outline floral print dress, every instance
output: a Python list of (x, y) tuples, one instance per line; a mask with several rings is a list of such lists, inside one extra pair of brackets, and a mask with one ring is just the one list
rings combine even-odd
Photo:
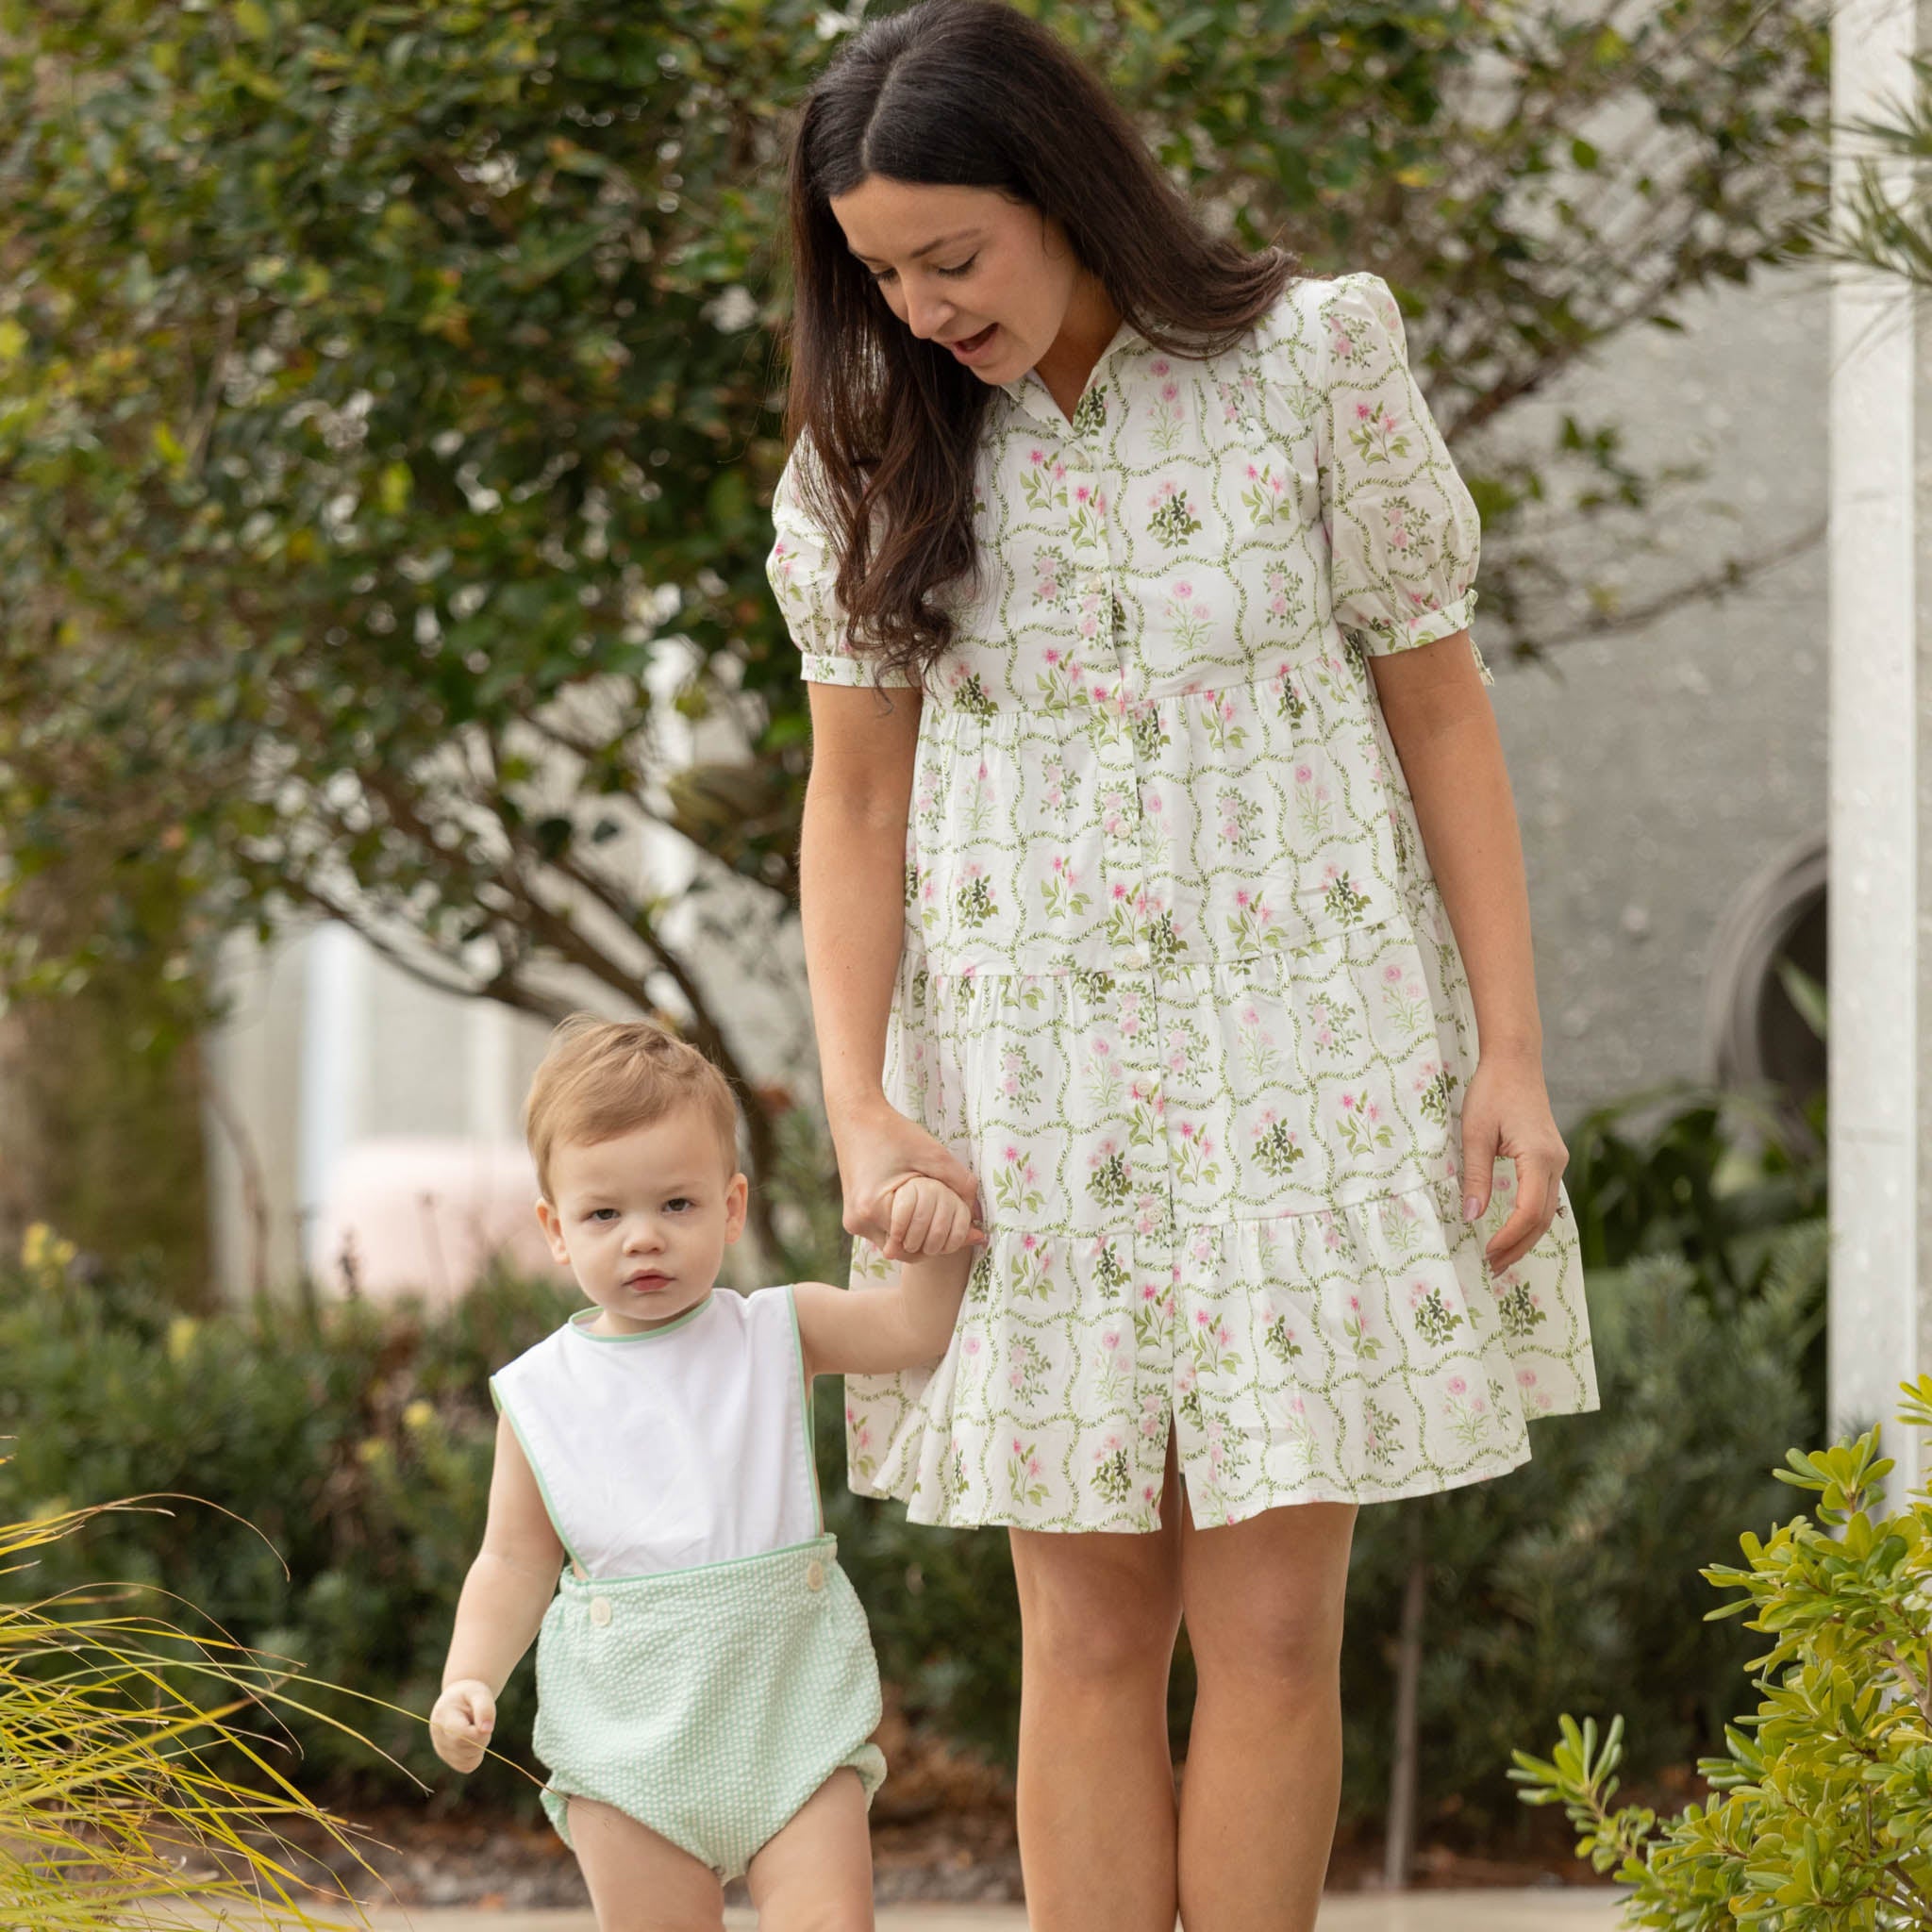
[[(1507, 1159), (1480, 1224), (1461, 1221), (1457, 1120), (1478, 1049), (1470, 991), (1365, 659), (1465, 629), (1475, 603), (1478, 516), (1409, 373), (1400, 311), (1377, 276), (1297, 280), (1235, 348), (1204, 360), (1166, 355), (1123, 325), (1068, 422), (1034, 373), (993, 394), (976, 478), (980, 580), (957, 601), (958, 641), (924, 692), (906, 844), (904, 945), (889, 1028), (886, 1094), (974, 1171), (989, 1231), (948, 1354), (933, 1368), (847, 1381), (848, 1477), (858, 1492), (902, 1498), (916, 1522), (1136, 1531), (1157, 1526), (1170, 1428), (1196, 1523), (1227, 1524), (1281, 1504), (1418, 1495), (1501, 1474), (1528, 1457), (1527, 1422), (1597, 1406), (1574, 1219), (1565, 1210), (1527, 1257), (1492, 1275), (1482, 1248), (1515, 1203)], [(795, 454), (776, 494), (770, 575), (811, 681), (869, 684), (830, 592), (836, 566), (795, 491)], [(858, 1241), (852, 1286), (885, 1281), (891, 1267)]]

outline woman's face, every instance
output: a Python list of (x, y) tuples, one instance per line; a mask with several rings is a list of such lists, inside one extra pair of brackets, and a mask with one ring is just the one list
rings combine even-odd
[(829, 204), (854, 255), (877, 284), (891, 311), (919, 337), (945, 345), (985, 383), (1013, 382), (1041, 361), (1058, 337), (1083, 276), (1061, 226), (1036, 208), (988, 189), (914, 185), (874, 175)]

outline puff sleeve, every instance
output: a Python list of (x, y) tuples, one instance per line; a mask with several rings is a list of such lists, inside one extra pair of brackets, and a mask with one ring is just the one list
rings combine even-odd
[(827, 539), (804, 503), (799, 485), (800, 461), (810, 459), (801, 440), (787, 461), (774, 492), (773, 507), (774, 542), (767, 560), (767, 575), (791, 635), (802, 657), (802, 676), (808, 682), (853, 686), (908, 687), (912, 680), (903, 673), (880, 669), (850, 648), (845, 619), (835, 594), (836, 564), (828, 553)]
[(1480, 528), (1476, 508), (1408, 367), (1404, 326), (1395, 300), (1382, 277), (1363, 273), (1337, 277), (1324, 292), (1317, 325), (1325, 377), (1324, 408), (1318, 413), (1323, 516), (1329, 528), (1333, 608), (1337, 624), (1373, 656), (1410, 649), (1468, 627), (1475, 606)]

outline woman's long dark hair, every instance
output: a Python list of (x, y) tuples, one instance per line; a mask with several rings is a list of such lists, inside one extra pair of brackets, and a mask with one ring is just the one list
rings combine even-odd
[(940, 345), (917, 338), (897, 319), (848, 245), (828, 204), (871, 178), (995, 190), (1060, 222), (1078, 263), (1097, 279), (1125, 321), (1171, 354), (1201, 357), (1229, 346), (1274, 302), (1296, 265), (1277, 249), (1256, 254), (1208, 235), (1191, 204), (1165, 178), (1125, 114), (1102, 85), (1049, 30), (996, 0), (924, 0), (861, 29), (810, 92), (791, 147), (789, 193), (794, 282), (787, 436), (808, 436), (813, 461), (802, 466), (803, 493), (840, 558), (836, 587), (853, 648), (878, 665), (923, 675), (951, 644), (955, 625), (939, 592), (974, 573), (973, 471), (990, 389)]

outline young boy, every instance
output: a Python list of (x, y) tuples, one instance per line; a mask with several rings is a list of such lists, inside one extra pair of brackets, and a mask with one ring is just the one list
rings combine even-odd
[(562, 1024), (535, 1079), (525, 1114), (545, 1236), (592, 1304), (491, 1379), (500, 1417), (486, 1533), (462, 1591), (431, 1734), (440, 1756), (462, 1772), (479, 1763), (493, 1728), (496, 1695), (535, 1635), (538, 1639), (536, 1753), (551, 1772), (542, 1803), (582, 1865), (602, 1932), (722, 1925), (723, 1881), (744, 1872), (762, 1919), (867, 1928), (874, 1923), (867, 1810), (886, 1767), (870, 1736), (879, 1719), (879, 1687), (867, 1623), (824, 1529), (812, 1449), (810, 1384), (817, 1374), (886, 1373), (941, 1357), (951, 1338), (978, 1230), (958, 1197), (935, 1180), (909, 1181), (933, 1227), (893, 1288), (858, 1294), (815, 1281), (738, 1294), (714, 1288), (724, 1251), (743, 1230), (748, 1183), (736, 1162), (737, 1113), (725, 1080), (703, 1055), (655, 1027), (576, 1017)]

